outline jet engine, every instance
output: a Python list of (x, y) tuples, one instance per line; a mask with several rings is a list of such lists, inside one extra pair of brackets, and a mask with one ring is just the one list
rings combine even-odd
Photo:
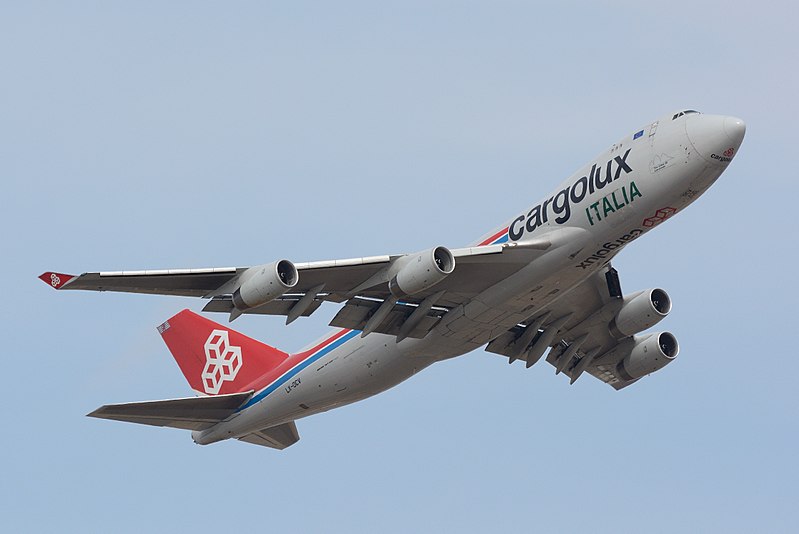
[(389, 281), (389, 289), (394, 296), (399, 298), (426, 290), (438, 283), (452, 273), (455, 267), (455, 260), (450, 250), (443, 246), (439, 246), (411, 256), (407, 259), (395, 276)]
[(631, 294), (624, 297), (622, 307), (609, 325), (610, 333), (617, 338), (622, 338), (630, 336), (650, 328), (666, 317), (671, 310), (671, 301), (668, 295), (664, 290), (656, 288)]
[(262, 305), (282, 295), (297, 284), (299, 277), (298, 272), (294, 264), (287, 260), (280, 260), (275, 262), (250, 268), (241, 275), (243, 282), (233, 294), (232, 299), (235, 308), (239, 310), (245, 310)]
[(670, 332), (660, 332), (635, 337), (633, 346), (629, 354), (616, 366), (617, 375), (626, 380), (633, 380), (657, 371), (675, 359), (679, 352), (679, 346), (675, 337)]

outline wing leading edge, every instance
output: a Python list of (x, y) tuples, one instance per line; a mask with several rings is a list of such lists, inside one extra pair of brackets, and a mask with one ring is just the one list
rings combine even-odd
[[(448, 309), (466, 302), (480, 292), (519, 270), (551, 247), (551, 241), (545, 238), (525, 243), (508, 243), (451, 250), (457, 264), (454, 271), (433, 286), (406, 296), (399, 303), (390, 290), (390, 283), (410, 255), (389, 255), (294, 264), (299, 280), (283, 294), (263, 304), (242, 311), (236, 304), (236, 293), (252, 271), (261, 267), (248, 267), (100, 272), (85, 273), (77, 276), (51, 272), (45, 273), (39, 277), (57, 290), (90, 290), (200, 297), (210, 299), (203, 311), (229, 313), (231, 320), (243, 313), (287, 316), (287, 322), (313, 313), (324, 302), (348, 303), (330, 324), (336, 326), (363, 329), (379, 308), (384, 320), (369, 322), (369, 331), (395, 334), (401, 337), (424, 337)], [(406, 322), (412, 319), (412, 329)]]

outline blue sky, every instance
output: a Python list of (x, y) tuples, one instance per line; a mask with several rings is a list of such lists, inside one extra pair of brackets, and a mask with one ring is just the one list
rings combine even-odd
[[(796, 195), (797, 40), (791, 3), (667, 2), (342, 2), (5, 3), (0, 9), (0, 172), (2, 196), (5, 362), (3, 398), (6, 409), (0, 465), (0, 528), (9, 531), (139, 532), (226, 528), (305, 532), (510, 531), (578, 532), (793, 531), (797, 517), (797, 361), (791, 344), (797, 289)], [(679, 337), (682, 352), (676, 363), (620, 393), (586, 376), (571, 387), (546, 364), (527, 370), (481, 350), (431, 367), (402, 385), (364, 402), (298, 422), (302, 441), (282, 453), (235, 442), (196, 447), (185, 432), (89, 419), (83, 415), (105, 403), (186, 396), (188, 387), (154, 327), (183, 308), (201, 309), (197, 300), (117, 294), (55, 293), (35, 278), (40, 272), (249, 265), (284, 258), (306, 261), (465, 245), (534, 202), (609, 144), (663, 114), (684, 108), (741, 116), (749, 127), (741, 152), (717, 184), (693, 206), (623, 252), (616, 262), (625, 291), (660, 286), (670, 291), (675, 309), (662, 326)], [(337, 308), (325, 306), (312, 317), (286, 327), (280, 319), (242, 317), (235, 325), (244, 332), (290, 352), (323, 334)]]

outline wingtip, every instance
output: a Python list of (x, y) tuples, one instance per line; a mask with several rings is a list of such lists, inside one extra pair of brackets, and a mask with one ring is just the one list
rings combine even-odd
[(55, 289), (60, 289), (67, 284), (77, 277), (74, 275), (60, 273), (54, 272), (46, 272), (41, 274), (38, 278)]

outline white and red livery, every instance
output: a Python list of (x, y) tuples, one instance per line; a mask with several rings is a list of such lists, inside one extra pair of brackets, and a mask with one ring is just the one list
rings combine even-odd
[(434, 362), (464, 354), (480, 347), (530, 367), (543, 358), (572, 383), (586, 372), (619, 390), (672, 362), (679, 350), (676, 338), (668, 332), (642, 333), (662, 320), (672, 308), (667, 292), (657, 288), (625, 294), (611, 261), (625, 246), (688, 206), (712, 185), (736, 155), (746, 131), (741, 119), (686, 110), (656, 120), (613, 144), (539, 202), (466, 248), (433, 247), (416, 253), (303, 263), (281, 260), (253, 267), (85, 273), (79, 276), (47, 272), (40, 279), (58, 290), (80, 289), (192, 296), (209, 299), (203, 311), (228, 313), (231, 321), (242, 314), (284, 315), (289, 322), (311, 314), (324, 302), (343, 304), (331, 322), (336, 330), (297, 354), (287, 354), (185, 309), (157, 328), (197, 397), (101, 406), (89, 416), (192, 430), (195, 443), (207, 444), (230, 438), (281, 449), (299, 440), (295, 420), (369, 397), (396, 385)]

